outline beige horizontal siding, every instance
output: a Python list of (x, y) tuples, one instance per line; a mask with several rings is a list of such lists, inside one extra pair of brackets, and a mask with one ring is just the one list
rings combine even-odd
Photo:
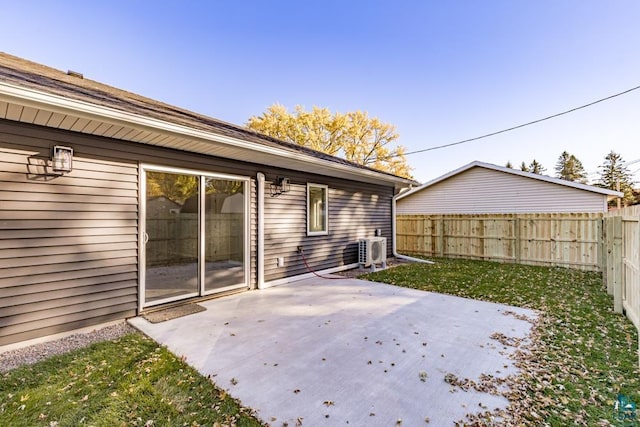
[[(72, 237), (49, 237), (45, 239), (24, 237), (20, 239), (19, 244), (22, 245), (18, 248), (28, 248), (32, 247), (37, 248), (54, 247), (69, 246), (77, 243), (78, 237), (74, 236)], [(130, 242), (130, 237), (125, 234), (121, 235), (117, 234), (113, 234), (109, 235), (102, 235), (90, 236), (85, 241), (86, 244), (103, 244), (113, 243)], [(6, 240), (0, 240), (0, 250), (7, 249), (16, 248), (17, 241), (14, 239), (8, 239)]]
[[(87, 278), (101, 276), (106, 276), (131, 272), (137, 272), (137, 260), (129, 258), (118, 258), (114, 259), (108, 259), (91, 262), (60, 264), (52, 264), (41, 266), (32, 266), (6, 269), (2, 271), (3, 276), (0, 280), (0, 288), (17, 287), (26, 285), (41, 284), (70, 281), (80, 278)], [(55, 283), (56, 287), (60, 286), (60, 283)]]
[(56, 291), (67, 292), (71, 295), (82, 294), (83, 289), (90, 293), (110, 289), (114, 283), (130, 287), (131, 281), (137, 280), (137, 272), (134, 268), (132, 272), (130, 264), (128, 268), (114, 269), (115, 268), (94, 270), (96, 274), (59, 281), (45, 282), (41, 281), (31, 284), (25, 283), (3, 288), (2, 292), (7, 299), (4, 303), (8, 306), (13, 305), (19, 300), (21, 304), (32, 301), (36, 301), (39, 297), (36, 296), (28, 297), (29, 294), (43, 294)]
[(426, 214), (445, 213), (455, 214), (512, 213), (592, 212), (606, 212), (606, 196), (596, 193), (479, 167), (474, 167), (399, 200), (397, 204), (397, 214)]
[(3, 297), (0, 301), (0, 345), (98, 323), (135, 314), (137, 305), (137, 282), (138, 170), (136, 161), (104, 159), (92, 156), (79, 145), (75, 146), (73, 171), (63, 176), (53, 175), (47, 165), (51, 146), (56, 144), (69, 145), (62, 135), (0, 121), (0, 289)]
[(76, 256), (80, 255), (83, 256), (87, 254), (98, 253), (103, 254), (116, 251), (120, 254), (120, 257), (127, 256), (133, 256), (138, 249), (135, 242), (127, 241), (123, 242), (114, 242), (80, 245), (51, 245), (51, 242), (46, 242), (51, 246), (29, 247), (27, 242), (22, 248), (8, 250), (4, 249), (0, 249), (0, 263), (4, 259), (20, 259), (24, 257), (61, 255), (73, 257), (74, 262), (81, 259)]
[[(83, 228), (98, 228), (102, 226), (110, 228), (131, 227), (137, 227), (137, 220), (133, 219), (106, 219), (102, 220), (98, 219), (89, 219), (85, 220), (71, 219), (62, 219), (64, 216), (57, 213), (51, 215), (61, 219), (28, 219), (30, 220), (19, 219), (13, 219), (9, 220), (3, 219), (3, 216), (0, 212), (0, 228), (9, 230), (14, 229), (20, 229), (39, 229), (74, 228), (74, 227)], [(9, 217), (11, 214), (7, 214)]]
[[(77, 228), (73, 229), (67, 228), (54, 228), (48, 229), (49, 238), (60, 237), (72, 237), (80, 236), (84, 237), (91, 236), (100, 236), (123, 235), (128, 236), (136, 234), (137, 229), (137, 225), (130, 227), (105, 227), (96, 229), (86, 228)], [(3, 230), (3, 237), (6, 239), (14, 238), (17, 236), (23, 239), (38, 238), (42, 233), (36, 229), (33, 230)], [(4, 244), (11, 244), (10, 242)]]
[[(20, 179), (21, 177), (17, 174), (6, 178), (0, 182), (0, 189), (4, 192), (18, 192), (22, 195), (13, 195), (13, 197), (34, 197), (30, 195), (46, 197), (57, 197), (62, 194), (65, 195), (65, 200), (79, 202), (80, 198), (87, 197), (86, 201), (91, 202), (102, 196), (93, 192), (88, 188), (78, 186), (60, 185), (56, 183), (50, 183), (53, 187), (55, 184), (56, 193), (52, 193), (45, 187), (43, 187), (39, 184), (32, 184), (31, 181), (25, 181)], [(126, 200), (131, 196), (131, 189), (123, 189), (109, 188), (107, 193), (103, 191), (104, 198), (103, 203), (120, 203), (127, 204), (130, 200)], [(17, 181), (9, 181), (13, 179)]]
[(84, 288), (62, 289), (36, 294), (30, 303), (26, 304), (21, 303), (21, 297), (8, 298), (5, 302), (5, 319), (11, 318), (11, 323), (16, 324), (20, 322), (20, 317), (26, 313), (34, 313), (37, 317), (39, 312), (45, 310), (50, 311), (61, 307), (61, 303), (68, 306), (72, 306), (78, 304), (89, 301), (93, 295), (100, 299), (120, 298), (130, 296), (135, 297), (135, 291), (125, 282), (119, 288), (117, 283), (108, 283), (97, 286), (93, 286)]
[(85, 311), (78, 311), (84, 308), (88, 308), (82, 306), (69, 308), (76, 311), (72, 313), (74, 314), (57, 316), (44, 319), (34, 322), (29, 322), (5, 328), (4, 334), (0, 339), (0, 345), (4, 345), (40, 337), (87, 327), (93, 326), (100, 323), (123, 319), (123, 318), (132, 316), (131, 303), (127, 302), (115, 305), (110, 301), (108, 305), (100, 307), (93, 307)]
[[(4, 250), (0, 251), (0, 255), (15, 253), (16, 255), (10, 258), (0, 258), (0, 268), (13, 268), (23, 266), (30, 266), (36, 268), (41, 265), (59, 265), (65, 263), (78, 263), (86, 261), (100, 261), (108, 259), (131, 258), (135, 258), (138, 250), (130, 247), (135, 244), (128, 242), (124, 243), (105, 245), (88, 245), (68, 246), (41, 248), (27, 248), (16, 250)], [(63, 248), (69, 248), (67, 253)]]
[[(265, 234), (267, 242), (265, 250), (265, 278), (267, 282), (298, 275), (309, 273), (297, 249), (298, 245), (303, 247), (306, 259), (311, 268), (316, 271), (357, 263), (358, 239), (374, 235), (375, 229), (379, 228), (390, 241), (391, 235), (391, 207), (392, 189), (351, 182), (326, 180), (321, 177), (295, 175), (291, 177), (292, 183), (290, 192), (274, 197), (267, 196), (265, 202)], [(306, 182), (329, 185), (328, 203), (329, 207), (329, 233), (325, 236), (306, 236)], [(285, 261), (284, 267), (277, 267), (277, 257), (283, 257)], [(266, 191), (268, 195), (270, 182), (266, 182)], [(391, 251), (390, 243), (387, 250)]]
[[(132, 197), (130, 198), (119, 196), (89, 195), (91, 194), (72, 194), (64, 190), (64, 201), (65, 205), (71, 203), (83, 203), (97, 210), (105, 208), (101, 205), (106, 205), (119, 204), (123, 210), (134, 211), (138, 204), (138, 200)], [(9, 196), (14, 203), (35, 202), (39, 204), (33, 208), (37, 209), (43, 209), (43, 203), (54, 203), (59, 202), (60, 198), (57, 194), (45, 193), (41, 193), (34, 191), (25, 192), (24, 186), (20, 187), (21, 192), (17, 192), (17, 185), (13, 189), (8, 186), (4, 186), (0, 193), (0, 200), (9, 200)], [(32, 186), (34, 190), (39, 188)], [(62, 189), (58, 187), (58, 192)]]
[[(53, 130), (0, 120), (0, 294), (0, 345), (92, 325), (102, 322), (134, 316), (138, 306), (138, 163), (143, 163), (234, 175), (255, 177), (261, 166), (200, 155)], [(48, 167), (52, 145), (68, 145), (74, 148), (73, 172), (62, 176), (53, 175)], [(250, 248), (252, 262), (256, 257), (256, 224), (255, 179), (251, 179)], [(251, 262), (251, 284), (256, 284), (256, 263)]]

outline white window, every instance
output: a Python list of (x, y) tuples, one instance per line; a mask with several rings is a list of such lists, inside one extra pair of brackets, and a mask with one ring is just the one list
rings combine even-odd
[(311, 236), (318, 235), (328, 235), (328, 187), (325, 185), (307, 183), (307, 235)]

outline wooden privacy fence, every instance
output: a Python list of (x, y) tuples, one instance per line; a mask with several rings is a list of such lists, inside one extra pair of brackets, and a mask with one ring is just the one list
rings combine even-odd
[[(604, 279), (609, 293), (614, 296), (614, 311), (624, 313), (633, 323), (640, 333), (640, 206), (633, 206), (609, 213), (604, 217), (604, 245), (606, 252), (603, 264)], [(640, 344), (639, 346), (639, 362), (640, 360)]]
[[(169, 216), (146, 218), (146, 231), (149, 236), (149, 241), (146, 247), (146, 262), (148, 266), (158, 266), (197, 261), (199, 244), (200, 229), (198, 214), (187, 214), (183, 213)], [(206, 261), (210, 262), (234, 260), (243, 261), (244, 231), (244, 223), (243, 214), (217, 214), (207, 213), (205, 221), (205, 247)]]
[(584, 270), (601, 272), (609, 294), (613, 296), (615, 312), (626, 314), (640, 332), (640, 206), (634, 206), (608, 213), (531, 214), (439, 215), (398, 215), (396, 225), (397, 248), (400, 253), (451, 258), (455, 257), (548, 266), (559, 266)]
[(598, 271), (601, 264), (602, 252), (602, 213), (580, 213), (554, 214), (482, 214), (462, 215), (458, 214), (440, 215), (398, 215), (396, 225), (397, 250), (401, 253), (453, 258), (455, 257), (548, 266), (561, 266), (585, 270)]

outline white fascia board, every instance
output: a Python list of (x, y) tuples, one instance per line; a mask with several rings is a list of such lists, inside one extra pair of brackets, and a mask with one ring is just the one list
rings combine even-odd
[(125, 112), (119, 110), (65, 97), (3, 82), (0, 82), (0, 100), (7, 102), (58, 113), (67, 114), (86, 119), (104, 121), (109, 123), (140, 128), (150, 131), (191, 138), (202, 141), (219, 143), (255, 152), (303, 162), (316, 167), (320, 164), (325, 168), (354, 176), (366, 177), (374, 180), (402, 186), (409, 186), (413, 181), (406, 179), (382, 174), (372, 170), (360, 169), (301, 153), (250, 142), (161, 120)]

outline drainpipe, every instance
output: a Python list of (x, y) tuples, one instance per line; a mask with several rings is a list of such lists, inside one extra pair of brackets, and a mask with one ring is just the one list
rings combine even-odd
[(265, 176), (262, 172), (258, 172), (257, 175), (257, 285), (258, 289), (264, 289), (264, 211), (264, 198)]
[(406, 255), (399, 254), (397, 251), (396, 242), (396, 197), (400, 195), (398, 195), (392, 198), (392, 252), (395, 258), (414, 262), (418, 262), (430, 264), (434, 264), (434, 262), (418, 258), (411, 257)]

